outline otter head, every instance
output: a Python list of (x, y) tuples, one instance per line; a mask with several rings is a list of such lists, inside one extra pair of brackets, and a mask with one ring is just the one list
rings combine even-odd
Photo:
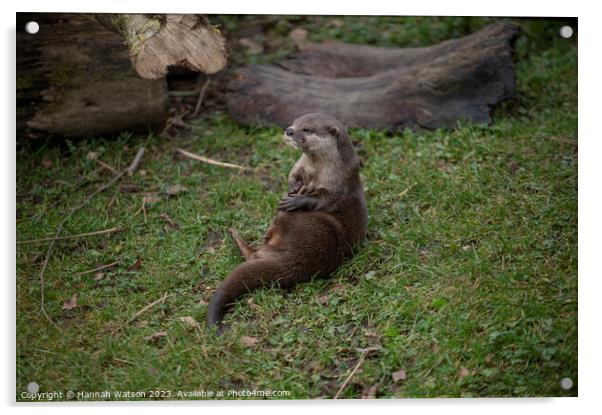
[(345, 132), (344, 128), (338, 120), (328, 115), (317, 113), (311, 113), (298, 118), (294, 121), (292, 125), (284, 130), (284, 138), (287, 143), (297, 148), (310, 155), (319, 155), (323, 156), (334, 155), (338, 153), (338, 146), (345, 136)]

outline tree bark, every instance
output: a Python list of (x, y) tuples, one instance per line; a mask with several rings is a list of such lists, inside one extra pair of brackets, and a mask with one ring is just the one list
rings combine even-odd
[(192, 14), (180, 15), (107, 14), (94, 14), (94, 19), (121, 36), (128, 48), (133, 67), (141, 77), (149, 79), (157, 79), (165, 76), (170, 66), (181, 66), (196, 72), (211, 74), (218, 72), (224, 67), (227, 61), (226, 41), (218, 30), (211, 25), (205, 16)]
[(253, 65), (241, 68), (229, 85), (227, 100), (229, 113), (235, 120), (248, 125), (259, 123), (275, 124), (281, 127), (287, 126), (298, 116), (312, 112), (323, 112), (333, 115), (349, 126), (384, 129), (453, 127), (460, 119), (482, 124), (491, 122), (490, 112), (493, 105), (514, 95), (514, 81), (512, 55), (513, 43), (520, 29), (512, 23), (494, 23), (471, 35), (423, 48), (387, 48), (339, 43), (306, 44), (299, 53), (276, 65)]
[(19, 138), (35, 136), (41, 133), (69, 137), (113, 134), (124, 130), (145, 131), (162, 126), (168, 115), (168, 97), (165, 79), (151, 80), (141, 79), (132, 68), (128, 54), (119, 35), (107, 30), (99, 24), (79, 15), (70, 14), (20, 13), (17, 17), (18, 28), (22, 28), (25, 22), (32, 20), (40, 23), (40, 32), (32, 35), (21, 30), (17, 31), (17, 129)]

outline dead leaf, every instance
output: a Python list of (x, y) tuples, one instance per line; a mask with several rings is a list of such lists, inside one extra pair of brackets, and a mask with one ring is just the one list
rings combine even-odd
[(149, 341), (155, 341), (160, 338), (168, 336), (166, 331), (158, 331), (146, 337), (145, 336), (144, 340)]
[(257, 305), (254, 302), (253, 298), (249, 298), (246, 302), (249, 308), (253, 310), (255, 310), (257, 309)]
[(156, 203), (160, 201), (161, 199), (160, 197), (152, 196), (144, 196), (143, 201), (144, 204), (147, 205)]
[(375, 399), (378, 386), (379, 385), (375, 384), (365, 389), (362, 392), (361, 398), (364, 399)]
[(139, 170), (138, 173), (138, 175), (142, 176), (146, 176), (147, 172), (146, 170)]
[(136, 327), (141, 328), (148, 326), (149, 322), (148, 320), (140, 320), (142, 321), (137, 321), (135, 324)]
[(49, 158), (44, 157), (41, 162), (44, 168), (48, 169), (52, 168), (53, 164), (52, 160), (48, 159)]
[(488, 354), (485, 358), (485, 360), (484, 358), (486, 364), (490, 365), (491, 364), (493, 360), (493, 356), (490, 354)]
[(439, 159), (435, 161), (435, 164), (438, 169), (443, 172), (448, 173), (452, 170), (452, 165), (442, 160)]
[(308, 31), (304, 29), (300, 28), (295, 28), (289, 33), (289, 37), (291, 37), (294, 41), (298, 42), (306, 40), (308, 35)]
[(517, 173), (515, 172), (519, 169), (519, 165), (513, 160), (512, 160), (507, 164), (508, 168), (512, 174)]
[(96, 152), (91, 151), (87, 153), (86, 158), (89, 160), (96, 160), (98, 156), (98, 153)]
[(177, 184), (169, 187), (166, 192), (169, 196), (174, 196), (181, 192), (185, 192), (188, 190), (185, 186), (178, 184)]
[(367, 337), (378, 338), (379, 336), (377, 332), (375, 330), (371, 329), (364, 329), (364, 335)]
[(318, 302), (323, 305), (327, 304), (329, 299), (328, 295), (323, 295), (318, 298)]
[(392, 373), (392, 377), (394, 382), (397, 382), (402, 381), (407, 379), (407, 375), (405, 370), (402, 369)]
[(64, 302), (63, 305), (62, 309), (65, 310), (70, 310), (76, 307), (77, 303), (77, 299), (78, 295), (76, 292), (69, 300)]
[(264, 51), (264, 47), (260, 44), (253, 40), (248, 38), (240, 38), (238, 42), (238, 43), (246, 48), (248, 53), (251, 54), (258, 54), (263, 52)]
[(364, 354), (367, 356), (371, 354), (382, 350), (382, 347), (380, 346), (369, 346), (371, 347), (363, 348), (356, 348), (356, 351)]
[(138, 185), (130, 183), (124, 183), (119, 186), (119, 191), (123, 193), (135, 193), (141, 190), (141, 187)]
[(201, 299), (198, 304), (202, 306), (207, 306), (209, 303), (203, 299)]
[(249, 347), (255, 346), (258, 342), (258, 340), (256, 337), (248, 336), (242, 336), (240, 340), (243, 345)]
[(340, 293), (344, 292), (347, 288), (344, 284), (334, 284), (330, 289), (331, 291), (336, 293)]
[(161, 213), (160, 216), (167, 224), (173, 228), (178, 228), (179, 226), (170, 216), (165, 213)]
[(200, 324), (194, 318), (190, 316), (183, 316), (185, 317), (180, 317), (179, 320), (184, 323), (187, 327), (192, 328), (200, 328)]
[(465, 367), (461, 367), (458, 374), (459, 379), (461, 380), (470, 375), (470, 371), (466, 368)]
[(98, 281), (103, 279), (104, 277), (104, 273), (100, 272), (98, 272), (94, 275), (93, 279), (94, 281)]
[(136, 271), (140, 269), (142, 262), (141, 258), (138, 257), (134, 263), (128, 267), (127, 271)]
[(470, 245), (466, 245), (462, 247), (462, 250), (466, 252), (467, 251), (468, 251), (473, 247)]

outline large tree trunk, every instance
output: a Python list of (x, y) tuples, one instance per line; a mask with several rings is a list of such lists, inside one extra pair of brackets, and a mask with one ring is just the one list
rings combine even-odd
[(241, 68), (230, 84), (227, 98), (229, 114), (236, 120), (244, 124), (267, 123), (285, 127), (295, 118), (308, 112), (323, 112), (333, 115), (349, 126), (372, 128), (399, 129), (404, 127), (429, 129), (454, 126), (459, 119), (480, 123), (489, 123), (491, 107), (514, 94), (512, 44), (520, 29), (516, 25), (508, 23), (495, 23), (469, 36), (444, 42), (431, 47), (399, 49), (337, 43), (307, 44), (299, 53), (276, 65), (253, 65)]
[(216, 73), (224, 67), (227, 61), (226, 40), (217, 29), (213, 27), (205, 16), (192, 14), (180, 15), (107, 14), (94, 14), (94, 19), (121, 36), (128, 48), (134, 69), (141, 77), (149, 79), (157, 79), (165, 76), (170, 66), (177, 66), (184, 67), (193, 71), (208, 74)]
[(113, 134), (123, 130), (142, 131), (162, 126), (168, 115), (168, 96), (165, 78), (156, 80), (141, 79), (132, 68), (128, 53), (119, 35), (108, 30), (99, 24), (79, 15), (67, 14), (19, 13), (17, 17), (18, 25), (21, 29), (26, 21), (33, 20), (40, 24), (40, 32), (32, 36), (21, 30), (17, 32), (17, 123), (18, 137), (34, 136), (40, 133), (71, 137)]

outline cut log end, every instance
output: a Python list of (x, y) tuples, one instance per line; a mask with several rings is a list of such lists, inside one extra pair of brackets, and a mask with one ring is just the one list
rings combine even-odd
[(136, 71), (142, 78), (151, 79), (157, 79), (165, 76), (170, 67), (179, 66), (190, 70), (207, 74), (213, 74), (223, 69), (227, 62), (227, 55), (225, 39), (218, 30), (197, 16), (193, 15), (167, 15), (163, 27), (153, 36), (147, 39), (135, 49), (131, 49), (132, 62)]

